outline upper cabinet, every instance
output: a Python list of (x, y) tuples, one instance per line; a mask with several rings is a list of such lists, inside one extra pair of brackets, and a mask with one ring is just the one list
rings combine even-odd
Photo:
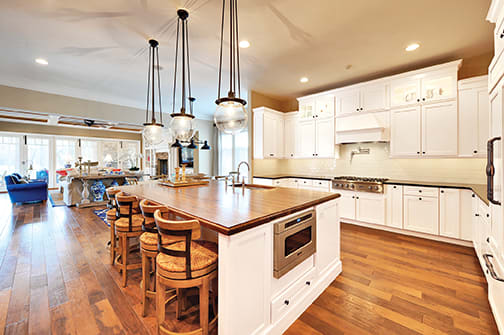
[(254, 148), (254, 159), (274, 159), (283, 158), (284, 154), (284, 114), (265, 107), (261, 107), (254, 109), (253, 140)]
[(385, 83), (363, 86), (359, 88), (353, 88), (341, 91), (336, 96), (336, 115), (339, 116), (349, 115), (359, 113), (381, 111), (387, 109), (387, 87)]
[(302, 121), (317, 119), (325, 119), (334, 117), (334, 110), (335, 106), (334, 101), (334, 95), (330, 94), (319, 96), (314, 98), (304, 99), (299, 101), (299, 120)]
[(298, 155), (298, 136), (299, 132), (298, 121), (298, 112), (287, 113), (284, 119), (284, 158), (296, 158)]
[(489, 137), (489, 106), (488, 83), (488, 76), (482, 76), (459, 81), (459, 95), (458, 99), (459, 103), (459, 136), (458, 140), (459, 144), (459, 157), (486, 157), (486, 144)]
[(299, 118), (300, 120), (313, 119), (315, 116), (315, 99), (311, 98), (303, 100), (299, 100)]
[(445, 100), (453, 99), (457, 97), (457, 75), (459, 63), (445, 69), (430, 71), (423, 73), (416, 73), (406, 77), (392, 80), (390, 88), (390, 99), (392, 108), (422, 103), (439, 102)]

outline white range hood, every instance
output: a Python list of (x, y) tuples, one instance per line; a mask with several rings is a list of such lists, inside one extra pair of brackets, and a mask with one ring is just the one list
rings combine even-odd
[(336, 144), (371, 142), (390, 142), (389, 112), (379, 112), (377, 113), (371, 113), (341, 117), (336, 119)]

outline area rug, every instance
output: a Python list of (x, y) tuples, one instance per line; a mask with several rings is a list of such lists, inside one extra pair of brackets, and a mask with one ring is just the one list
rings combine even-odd
[(108, 226), (110, 226), (106, 219), (106, 214), (109, 209), (110, 208), (105, 208), (103, 209), (99, 209), (92, 211)]
[(65, 206), (66, 205), (63, 200), (63, 194), (59, 192), (59, 190), (55, 191), (49, 191), (49, 199), (53, 207)]

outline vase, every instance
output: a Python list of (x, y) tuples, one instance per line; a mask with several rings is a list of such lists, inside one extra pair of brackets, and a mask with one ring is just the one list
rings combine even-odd
[(112, 187), (116, 187), (119, 186), (118, 182), (114, 179), (111, 184)]
[(94, 201), (103, 201), (103, 197), (106, 189), (105, 186), (101, 180), (97, 181), (95, 181), (90, 188), (94, 199)]

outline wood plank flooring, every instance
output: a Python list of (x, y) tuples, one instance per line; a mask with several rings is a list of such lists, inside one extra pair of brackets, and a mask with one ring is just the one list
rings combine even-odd
[[(91, 210), (61, 207), (52, 208), (50, 204), (30, 204), (12, 207), (6, 195), (0, 195), (0, 334), (156, 334), (154, 311), (150, 309), (146, 318), (141, 317), (140, 288), (140, 270), (130, 275), (127, 288), (121, 288), (119, 272), (108, 264), (108, 228)], [(485, 280), (475, 256), (471, 249), (347, 225), (342, 225), (342, 247), (343, 273), (288, 330), (287, 334), (498, 334), (486, 299)], [(179, 332), (197, 328), (197, 309), (193, 308), (182, 322), (174, 322), (168, 325)]]

